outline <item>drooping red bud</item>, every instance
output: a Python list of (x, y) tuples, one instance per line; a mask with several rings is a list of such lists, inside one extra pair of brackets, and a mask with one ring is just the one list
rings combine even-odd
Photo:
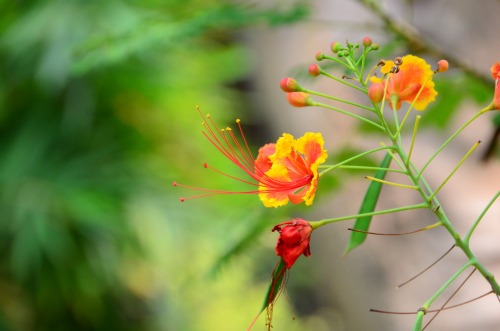
[(285, 92), (297, 92), (302, 91), (302, 87), (298, 84), (296, 80), (292, 78), (283, 78), (282, 80), (281, 78), (280, 85), (281, 89)]
[(309, 66), (309, 74), (314, 77), (319, 76), (321, 72), (321, 68), (317, 64), (313, 64)]
[(292, 93), (287, 93), (287, 99), (290, 104), (295, 107), (301, 107), (312, 106), (313, 104), (309, 94), (308, 94), (304, 92), (290, 92)]
[(272, 231), (276, 231), (280, 233), (275, 249), (278, 256), (282, 257), (286, 268), (290, 269), (296, 261), (301, 255), (307, 256), (311, 256), (310, 245), (310, 237), (313, 230), (308, 221), (299, 218), (295, 218), (294, 220), (281, 223), (275, 226)]

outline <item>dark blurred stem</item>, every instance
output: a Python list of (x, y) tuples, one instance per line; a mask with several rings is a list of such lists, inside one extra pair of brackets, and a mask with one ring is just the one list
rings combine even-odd
[(481, 156), (481, 161), (486, 162), (489, 160), (494, 153), (498, 144), (498, 140), (500, 137), (500, 127), (497, 127), (494, 132), (490, 140), (489, 141), (485, 151), (482, 157)]
[(385, 26), (392, 32), (407, 42), (411, 50), (415, 52), (424, 52), (433, 56), (433, 57), (445, 59), (453, 66), (459, 68), (469, 75), (487, 84), (491, 83), (491, 78), (487, 75), (482, 74), (463, 60), (452, 53), (448, 53), (442, 50), (421, 34), (415, 26), (405, 21), (390, 16), (384, 9), (380, 7), (379, 1), (371, 0), (359, 0), (357, 1), (372, 11), (377, 17), (381, 19)]

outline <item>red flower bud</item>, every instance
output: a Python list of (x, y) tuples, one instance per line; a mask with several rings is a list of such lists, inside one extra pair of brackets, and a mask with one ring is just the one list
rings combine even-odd
[(369, 37), (364, 37), (362, 41), (362, 42), (364, 46), (364, 47), (368, 47), (372, 45), (372, 39)]
[(368, 90), (368, 95), (371, 100), (375, 103), (377, 103), (381, 102), (384, 96), (384, 85), (379, 83), (377, 83), (372, 85), (371, 85)]
[(449, 67), (449, 62), (443, 59), (437, 62), (438, 66), (436, 72), (445, 72), (447, 71)]
[(278, 231), (280, 234), (275, 248), (276, 254), (282, 258), (287, 269), (291, 268), (300, 255), (309, 256), (311, 255), (309, 242), (310, 240), (310, 236), (313, 230), (308, 221), (299, 218), (295, 218), (294, 220), (281, 223), (275, 226), (272, 231)]
[(309, 94), (302, 92), (290, 92), (292, 93), (287, 93), (287, 97), (288, 101), (292, 106), (299, 107), (303, 107), (310, 106), (312, 105), (312, 101)]
[(491, 73), (494, 80), (495, 78), (495, 87), (493, 103), (493, 107), (492, 109), (500, 110), (500, 63), (496, 62), (491, 68)]
[(292, 78), (283, 78), (282, 80), (281, 78), (280, 85), (281, 89), (285, 92), (297, 92), (302, 90), (302, 87), (298, 84), (296, 80)]
[(321, 69), (317, 64), (313, 64), (309, 66), (309, 73), (310, 75), (315, 77), (321, 74)]
[(337, 53), (342, 47), (342, 44), (339, 42), (332, 42), (331, 47), (331, 49), (333, 53)]
[(320, 51), (318, 51), (315, 55), (315, 59), (318, 61), (320, 61), (324, 59), (325, 57), (325, 55)]
[(491, 70), (492, 78), (496, 80), (496, 79), (500, 79), (500, 63), (496, 62), (491, 68)]

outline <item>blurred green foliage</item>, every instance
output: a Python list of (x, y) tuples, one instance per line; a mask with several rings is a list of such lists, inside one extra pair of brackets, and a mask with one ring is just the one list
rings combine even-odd
[[(0, 4), (0, 228), (1, 243), (0, 282), (0, 330), (236, 330), (226, 313), (259, 306), (262, 291), (256, 291), (255, 306), (250, 299), (241, 301), (237, 296), (238, 289), (245, 288), (251, 274), (240, 267), (229, 271), (213, 286), (207, 286), (200, 273), (209, 272), (222, 251), (240, 251), (244, 241), (231, 248), (226, 241), (216, 241), (224, 225), (234, 224), (234, 218), (264, 219), (262, 214), (243, 215), (230, 205), (223, 212), (203, 201), (189, 205), (191, 213), (180, 213), (179, 192), (172, 192), (172, 180), (186, 181), (204, 170), (200, 165), (210, 152), (199, 131), (200, 120), (193, 108), (202, 101), (208, 111), (216, 109), (223, 123), (230, 117), (240, 93), (227, 85), (243, 78), (249, 68), (240, 64), (245, 60), (245, 51), (237, 41), (238, 29), (258, 24), (284, 24), (303, 18), (307, 13), (306, 7), (299, 5), (283, 9), (271, 7), (263, 9), (230, 1), (76, 1), (55, 0), (38, 2), (4, 1)], [(229, 226), (224, 235), (256, 236), (263, 227), (261, 221), (254, 227)], [(250, 322), (253, 315), (252, 311), (242, 315), (240, 323)], [(195, 185), (210, 184), (201, 178)], [(232, 292), (232, 296), (220, 296), (223, 291)]]

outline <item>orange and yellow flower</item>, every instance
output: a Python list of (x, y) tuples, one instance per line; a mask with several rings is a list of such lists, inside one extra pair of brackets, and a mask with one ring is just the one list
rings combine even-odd
[(291, 135), (286, 133), (282, 135), (274, 146), (274, 153), (269, 156), (270, 168), (259, 181), (259, 196), (261, 200), (266, 207), (277, 207), (285, 205), (289, 201), (295, 204), (303, 202), (307, 205), (311, 205), (313, 201), (317, 187), (319, 177), (318, 170), (318, 166), (326, 161), (327, 153), (323, 148), (324, 142), (321, 134), (308, 132), (297, 140)]
[[(385, 79), (374, 76), (370, 78), (372, 84), (369, 89), (369, 96), (379, 96), (381, 91), (386, 91), (385, 98), (389, 102), (390, 108), (395, 107), (396, 110), (400, 108), (403, 102), (413, 103), (413, 107), (417, 110), (424, 110), (428, 104), (435, 100), (437, 94), (432, 77), (434, 73), (429, 64), (423, 59), (413, 55), (407, 55), (401, 58), (402, 63), (396, 66), (393, 60), (385, 62), (381, 69), (382, 74), (387, 75), (387, 89), (385, 86)], [(379, 102), (378, 99), (373, 102)], [(399, 70), (392, 70), (396, 68)]]
[(319, 177), (318, 166), (327, 160), (327, 152), (323, 149), (324, 141), (321, 134), (309, 132), (296, 140), (291, 134), (285, 134), (275, 143), (267, 144), (260, 148), (257, 158), (253, 157), (246, 140), (239, 119), (237, 122), (241, 138), (238, 138), (231, 128), (219, 129), (209, 115), (205, 116), (200, 112), (205, 130), (203, 134), (218, 150), (245, 173), (247, 178), (240, 178), (231, 176), (204, 163), (204, 167), (215, 171), (220, 174), (255, 187), (255, 189), (247, 191), (233, 191), (206, 189), (182, 185), (174, 182), (174, 186), (179, 186), (204, 192), (203, 194), (179, 199), (183, 201), (187, 199), (223, 194), (257, 194), (265, 207), (277, 207), (285, 205), (289, 202), (296, 204), (303, 202), (307, 205), (311, 205), (314, 199)]
[(491, 73), (494, 80), (495, 78), (495, 90), (494, 94), (493, 105), (494, 109), (499, 110), (500, 110), (500, 63), (496, 62), (491, 68)]

